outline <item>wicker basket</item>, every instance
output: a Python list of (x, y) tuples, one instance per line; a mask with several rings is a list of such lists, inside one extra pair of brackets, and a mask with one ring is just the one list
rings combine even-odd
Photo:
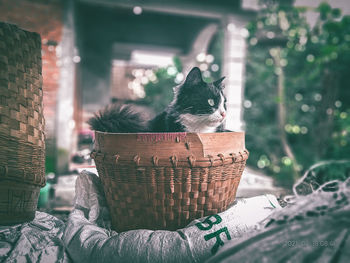
[(19, 223), (32, 220), (35, 214), (40, 188), (45, 185), (44, 164), (44, 121), (42, 109), (42, 95), (41, 54), (41, 40), (38, 34), (21, 30), (16, 26), (0, 22), (0, 225)]
[(235, 199), (236, 191), (249, 153), (245, 148), (244, 133), (229, 132), (225, 133), (159, 133), (137, 134), (119, 134), (95, 132), (95, 148), (91, 155), (95, 160), (97, 169), (103, 185), (108, 205), (111, 213), (112, 225), (114, 229), (120, 232), (132, 229), (161, 229), (174, 230), (185, 226), (194, 219), (218, 213), (226, 209)]

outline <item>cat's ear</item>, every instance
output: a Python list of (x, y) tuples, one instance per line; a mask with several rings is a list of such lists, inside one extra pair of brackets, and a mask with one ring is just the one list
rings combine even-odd
[(184, 84), (187, 85), (191, 86), (193, 85), (197, 85), (203, 82), (202, 75), (200, 69), (198, 67), (194, 67), (188, 74), (187, 76)]
[(223, 89), (224, 88), (224, 84), (223, 86), (222, 81), (226, 78), (224, 77), (221, 78), (213, 82), (214, 86), (220, 89)]

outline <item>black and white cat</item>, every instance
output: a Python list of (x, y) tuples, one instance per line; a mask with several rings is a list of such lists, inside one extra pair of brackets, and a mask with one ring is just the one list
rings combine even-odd
[(188, 74), (184, 83), (174, 88), (174, 99), (165, 110), (154, 118), (148, 121), (143, 119), (141, 114), (134, 112), (130, 105), (110, 106), (99, 112), (92, 118), (88, 122), (93, 130), (108, 132), (124, 133), (145, 132), (197, 132), (201, 133), (218, 132), (224, 131), (223, 127), (226, 115), (226, 99), (223, 93), (223, 87), (222, 82), (224, 77), (212, 83), (207, 83), (203, 81), (200, 69), (195, 66)]

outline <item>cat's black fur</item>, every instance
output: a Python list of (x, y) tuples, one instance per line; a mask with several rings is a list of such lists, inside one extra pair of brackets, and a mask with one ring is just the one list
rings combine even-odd
[(94, 115), (95, 116), (88, 120), (88, 124), (90, 125), (91, 129), (104, 132), (121, 133), (136, 133), (142, 131), (148, 131), (147, 123), (141, 114), (135, 111), (131, 105), (112, 104), (108, 106)]
[(225, 97), (223, 91), (222, 78), (212, 83), (206, 83), (202, 80), (201, 71), (196, 67), (191, 70), (183, 84), (174, 88), (174, 99), (164, 111), (151, 120), (147, 121), (138, 113), (134, 112), (132, 106), (128, 105), (112, 105), (99, 112), (92, 118), (88, 122), (93, 130), (108, 132), (124, 133), (145, 132), (216, 132), (223, 131), (223, 123), (226, 113)]

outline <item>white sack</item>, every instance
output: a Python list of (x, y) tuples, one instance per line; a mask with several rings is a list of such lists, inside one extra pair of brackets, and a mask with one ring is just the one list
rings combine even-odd
[(318, 190), (309, 195), (296, 197), (293, 203), (288, 204), (284, 209), (275, 212), (261, 223), (261, 230), (256, 232), (250, 233), (244, 237), (228, 242), (215, 256), (210, 259), (208, 263), (219, 262), (223, 263), (240, 262), (342, 262), (346, 263), (350, 262), (350, 178), (345, 182), (331, 182), (326, 184)]
[(0, 262), (4, 262), (8, 263), (13, 262), (28, 262), (49, 263), (53, 262), (62, 263), (70, 262), (66, 253), (61, 239), (65, 226), (63, 222), (55, 217), (42, 212), (36, 212), (34, 220), (26, 223), (9, 226), (0, 226)]
[(99, 179), (95, 174), (83, 171), (78, 178), (76, 184), (76, 190), (75, 207), (69, 218), (63, 239), (69, 254), (75, 262), (163, 262), (203, 262), (214, 254), (229, 240), (233, 240), (254, 229), (257, 223), (269, 216), (273, 211), (280, 207), (275, 197), (271, 195), (260, 196), (252, 198), (239, 200), (236, 204), (224, 212), (218, 214), (193, 221), (187, 227), (174, 231), (133, 230), (121, 233), (110, 230), (110, 224), (108, 211)]

